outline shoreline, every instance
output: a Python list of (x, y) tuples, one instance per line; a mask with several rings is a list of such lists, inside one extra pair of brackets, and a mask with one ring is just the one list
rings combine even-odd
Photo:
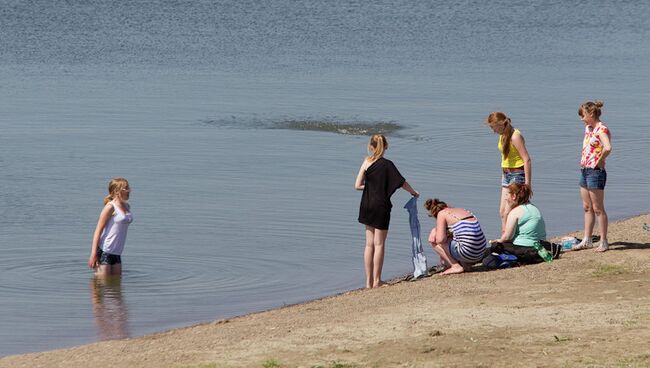
[[(610, 222), (610, 251), (601, 254), (588, 250), (566, 253), (555, 262), (493, 271), (480, 271), (442, 277), (435, 275), (413, 282), (401, 281), (403, 277), (394, 278), (390, 286), (371, 290), (357, 289), (304, 302), (134, 338), (99, 342), (58, 350), (1, 357), (0, 367), (184, 367), (193, 368), (255, 366), (273, 363), (283, 367), (306, 366), (331, 366), (336, 362), (350, 366), (509, 366), (514, 361), (526, 365), (561, 366), (650, 366), (650, 245), (650, 232), (641, 228), (644, 223), (650, 223), (650, 213)], [(562, 236), (580, 236), (580, 230)], [(106, 352), (116, 352), (107, 359)]]

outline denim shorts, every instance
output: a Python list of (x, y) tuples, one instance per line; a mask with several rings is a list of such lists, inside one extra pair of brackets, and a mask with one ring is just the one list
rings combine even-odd
[(525, 182), (525, 174), (524, 170), (515, 170), (517, 171), (504, 172), (506, 171), (503, 172), (502, 177), (502, 181), (501, 183), (502, 187), (507, 187), (511, 184), (514, 183), (524, 184)]
[(467, 259), (460, 254), (459, 248), (460, 244), (454, 240), (451, 240), (451, 242), (449, 248), (451, 256), (457, 261), (463, 263), (471, 264), (476, 263), (476, 261), (472, 261)]
[(604, 190), (606, 184), (607, 176), (605, 169), (595, 168), (596, 169), (588, 168), (581, 168), (581, 175), (579, 183), (580, 187), (590, 190), (597, 189)]
[(97, 253), (97, 257), (100, 265), (110, 265), (121, 264), (121, 256), (119, 255), (110, 254), (102, 251), (101, 249), (98, 249)]

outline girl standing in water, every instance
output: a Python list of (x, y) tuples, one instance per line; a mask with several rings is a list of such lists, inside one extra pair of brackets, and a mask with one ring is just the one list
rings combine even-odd
[(514, 128), (511, 123), (511, 119), (502, 112), (491, 112), (486, 119), (487, 124), (495, 133), (500, 135), (498, 144), (498, 148), (502, 155), (501, 165), (502, 169), (502, 187), (499, 212), (501, 219), (501, 232), (503, 233), (506, 223), (507, 216), (511, 209), (508, 199), (508, 192), (507, 187), (513, 183), (525, 184), (532, 188), (532, 162), (525, 145), (525, 141), (523, 136), (519, 130)]
[(600, 244), (595, 250), (599, 252), (603, 252), (608, 250), (607, 232), (608, 228), (608, 218), (604, 208), (604, 192), (607, 176), (605, 168), (605, 159), (611, 152), (610, 131), (600, 119), (603, 102), (597, 100), (583, 103), (578, 110), (578, 114), (585, 126), (581, 160), (580, 192), (584, 210), (584, 236), (582, 241), (572, 249), (583, 249), (593, 247), (592, 240), (592, 233), (596, 217), (599, 224), (601, 240)]
[(375, 134), (370, 139), (368, 146), (369, 156), (365, 159), (360, 168), (355, 183), (355, 189), (363, 191), (360, 207), (358, 221), (365, 225), (366, 240), (364, 254), (364, 261), (366, 277), (366, 288), (381, 287), (384, 283), (381, 278), (384, 256), (384, 246), (389, 226), (392, 204), (389, 197), (399, 188), (403, 188), (416, 198), (420, 194), (412, 188), (398, 170), (392, 161), (385, 159), (383, 155), (388, 146), (386, 138), (380, 134)]
[(123, 178), (115, 178), (110, 181), (108, 188), (109, 195), (104, 198), (104, 206), (100, 214), (98, 222), (93, 237), (91, 249), (91, 254), (88, 261), (88, 266), (95, 270), (95, 275), (100, 276), (121, 275), (121, 254), (124, 248), (128, 227), (133, 218), (128, 202), (130, 194), (130, 189), (128, 181)]

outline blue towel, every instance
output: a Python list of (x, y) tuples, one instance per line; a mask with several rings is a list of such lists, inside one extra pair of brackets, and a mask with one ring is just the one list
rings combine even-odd
[(409, 221), (412, 238), (412, 259), (414, 267), (413, 277), (416, 278), (427, 274), (427, 269), (426, 258), (423, 252), (420, 236), (420, 224), (417, 215), (417, 197), (413, 197), (405, 204), (404, 208), (409, 212)]

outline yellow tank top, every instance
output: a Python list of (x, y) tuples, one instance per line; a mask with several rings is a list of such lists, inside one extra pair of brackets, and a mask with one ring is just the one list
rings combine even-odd
[[(524, 166), (524, 162), (515, 146), (513, 145), (511, 139), (510, 146), (508, 156), (503, 157), (503, 148), (501, 140), (501, 135), (498, 141), (498, 148), (501, 153), (502, 160), (501, 167), (504, 168), (518, 168)], [(517, 134), (521, 134), (519, 130), (515, 128), (513, 135)]]

